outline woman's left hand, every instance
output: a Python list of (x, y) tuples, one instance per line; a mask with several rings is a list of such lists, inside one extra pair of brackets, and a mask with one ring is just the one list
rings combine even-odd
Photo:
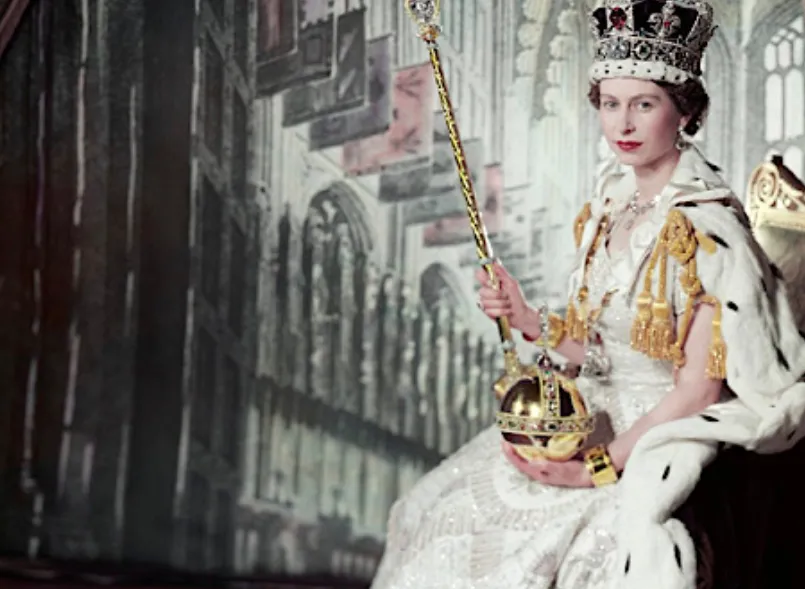
[(504, 440), (502, 446), (504, 454), (511, 464), (521, 472), (530, 478), (547, 485), (563, 487), (584, 488), (593, 486), (591, 478), (583, 461), (576, 459), (563, 462), (544, 460), (528, 461), (517, 454), (512, 446)]

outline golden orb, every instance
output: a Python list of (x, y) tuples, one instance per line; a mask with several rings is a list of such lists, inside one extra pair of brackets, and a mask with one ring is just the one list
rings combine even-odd
[(546, 459), (556, 461), (566, 461), (571, 459), (579, 452), (594, 429), (595, 422), (574, 380), (558, 372), (547, 354), (542, 354), (536, 365), (530, 368), (525, 376), (510, 386), (502, 398), (496, 421), (504, 439), (512, 445), (517, 454), (527, 460)]

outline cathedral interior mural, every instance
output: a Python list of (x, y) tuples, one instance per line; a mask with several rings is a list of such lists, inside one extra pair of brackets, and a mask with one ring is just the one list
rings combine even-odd
[[(0, 220), (0, 552), (8, 558), (110, 563), (242, 576), (330, 576), (369, 581), (381, 559), (389, 508), (416, 480), (493, 421), (497, 405), (490, 390), (502, 367), (496, 330), (474, 304), (476, 253), (425, 48), (400, 2), (367, 0), (4, 0), (0, 38)], [(608, 154), (586, 96), (588, 59), (588, 0), (442, 0), (442, 59), (481, 209), (496, 255), (522, 283), (529, 298), (559, 309), (565, 304), (566, 269), (574, 255), (572, 221), (595, 186), (592, 172)], [(805, 9), (802, 0), (717, 0), (720, 25), (705, 64), (705, 82), (713, 100), (706, 131), (694, 138), (742, 196), (755, 166), (777, 155), (798, 178), (805, 177)]]

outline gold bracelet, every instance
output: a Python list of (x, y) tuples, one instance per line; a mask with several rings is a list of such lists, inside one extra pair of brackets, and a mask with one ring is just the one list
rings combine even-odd
[(601, 444), (586, 451), (584, 457), (585, 466), (590, 474), (594, 487), (600, 487), (616, 483), (619, 477), (606, 447)]
[(566, 328), (565, 321), (557, 314), (552, 313), (548, 315), (548, 331), (547, 338), (543, 337), (538, 338), (536, 343), (541, 346), (545, 346), (551, 349), (556, 349), (564, 339), (566, 334)]

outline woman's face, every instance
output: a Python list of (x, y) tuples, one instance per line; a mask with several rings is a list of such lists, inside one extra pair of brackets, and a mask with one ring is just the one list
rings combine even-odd
[(599, 117), (603, 132), (610, 147), (624, 164), (636, 167), (651, 166), (674, 154), (675, 146), (679, 128), (687, 123), (687, 117), (682, 117), (664, 89), (652, 82), (631, 78), (604, 79), (600, 83), (600, 98)]

